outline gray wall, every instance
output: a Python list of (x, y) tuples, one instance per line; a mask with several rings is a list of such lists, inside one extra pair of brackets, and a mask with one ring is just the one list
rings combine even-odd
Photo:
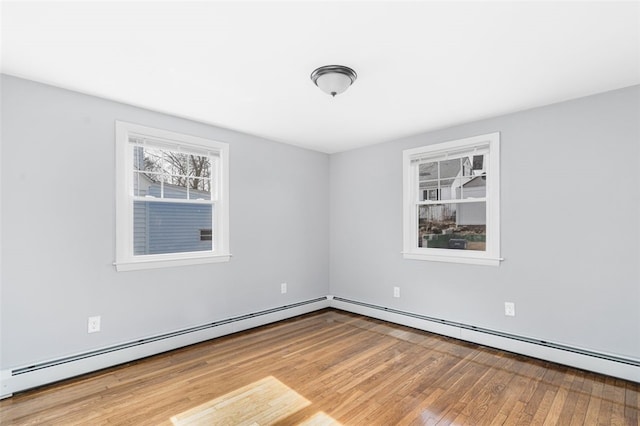
[[(7, 76), (2, 76), (1, 207), (1, 369), (11, 368), (329, 294), (517, 334), (640, 359), (640, 127), (640, 87), (635, 87), (424, 134), (330, 156), (227, 130)], [(231, 159), (231, 259), (229, 263), (116, 273), (113, 267), (115, 235), (114, 202), (114, 120), (121, 120), (229, 142)], [(502, 135), (502, 266), (494, 267), (403, 260), (400, 253), (402, 246), (402, 149), (496, 131)], [(90, 315), (102, 315), (102, 332), (87, 335), (85, 322)], [(515, 302), (517, 316), (511, 319), (503, 314), (505, 300)], [(289, 283), (289, 294), (280, 295), (280, 281)], [(401, 287), (401, 299), (393, 299), (392, 286)]]
[[(640, 124), (640, 87), (625, 89), (423, 134), (330, 156), (330, 265), (331, 293), (337, 296), (544, 340), (640, 359)], [(505, 259), (499, 267), (478, 266), (402, 259), (402, 150), (496, 131), (501, 133), (501, 209), (502, 255)], [(516, 302), (516, 317), (504, 317), (504, 301)], [(393, 286), (401, 287), (401, 298), (393, 299)]]
[[(1, 369), (11, 368), (209, 322), (223, 318), (323, 296), (328, 293), (328, 184), (329, 156), (275, 142), (12, 77), (2, 75), (2, 174), (1, 178), (2, 218)], [(230, 246), (233, 258), (227, 263), (116, 273), (113, 266), (115, 235), (114, 200), (114, 120), (122, 120), (230, 143)], [(87, 335), (87, 316), (102, 316), (102, 332)], [(288, 282), (288, 294), (280, 295), (280, 282)]]

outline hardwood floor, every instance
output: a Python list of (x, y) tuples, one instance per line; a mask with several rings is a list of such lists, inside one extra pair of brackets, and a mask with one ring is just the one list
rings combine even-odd
[(484, 424), (499, 425), (639, 425), (640, 384), (613, 378), (504, 352), (340, 311), (326, 310), (234, 335), (228, 336), (19, 394), (0, 402), (0, 418), (3, 425), (45, 424), (66, 425), (85, 424), (182, 425), (193, 424), (222, 425), (251, 424), (358, 425)]

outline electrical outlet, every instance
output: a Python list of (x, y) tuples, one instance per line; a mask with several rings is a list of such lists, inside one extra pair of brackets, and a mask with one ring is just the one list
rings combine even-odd
[(398, 287), (394, 287), (393, 290), (393, 297), (396, 298), (400, 298), (400, 288)]
[(287, 293), (287, 283), (285, 282), (286, 283), (281, 283), (281, 294), (283, 294)]
[(514, 317), (515, 315), (515, 303), (511, 302), (505, 302), (505, 316), (510, 316)]
[(93, 333), (98, 332), (100, 331), (101, 323), (101, 317), (99, 316), (88, 317), (88, 333)]

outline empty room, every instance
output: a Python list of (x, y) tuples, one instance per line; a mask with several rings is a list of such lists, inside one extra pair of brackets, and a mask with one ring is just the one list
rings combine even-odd
[(0, 92), (0, 425), (638, 425), (640, 421), (640, 2), (332, 1), (1, 1)]

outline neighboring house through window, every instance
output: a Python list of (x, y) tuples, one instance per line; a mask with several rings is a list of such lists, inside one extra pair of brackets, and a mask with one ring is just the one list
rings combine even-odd
[(220, 142), (122, 122), (116, 122), (116, 229), (116, 267), (118, 271), (225, 261), (229, 260), (228, 239), (228, 145)]
[(499, 264), (500, 247), (499, 200), (499, 133), (489, 134), (406, 150), (403, 153), (404, 191), (404, 213), (403, 217), (404, 237), (404, 257), (408, 259), (428, 260), (495, 265)]

